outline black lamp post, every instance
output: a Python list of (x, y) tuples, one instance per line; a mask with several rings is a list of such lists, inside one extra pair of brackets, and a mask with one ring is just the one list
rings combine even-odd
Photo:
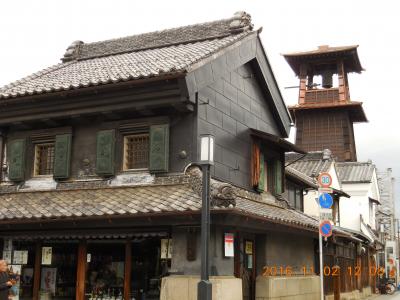
[(210, 187), (210, 167), (213, 163), (214, 153), (214, 137), (211, 135), (201, 135), (200, 138), (201, 141), (200, 146), (200, 164), (202, 168), (202, 199), (201, 222), (201, 279), (198, 285), (198, 300), (212, 300), (212, 285), (209, 279), (209, 246), (210, 224), (210, 203), (209, 199)]

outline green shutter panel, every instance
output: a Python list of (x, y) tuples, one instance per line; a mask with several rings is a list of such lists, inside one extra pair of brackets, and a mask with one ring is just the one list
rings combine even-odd
[(149, 162), (149, 170), (152, 172), (168, 172), (169, 156), (169, 124), (164, 124), (162, 125), (156, 125), (150, 126), (150, 139)]
[(9, 168), (9, 179), (13, 181), (20, 181), (24, 180), (25, 162), (25, 154), (26, 150), (25, 145), (25, 139), (19, 139), (10, 141), (7, 151), (8, 156)]
[(275, 193), (278, 194), (282, 194), (283, 191), (282, 186), (282, 164), (281, 160), (277, 159), (279, 160), (275, 160), (275, 169), (274, 167), (275, 175)]
[(70, 174), (70, 164), (71, 146), (72, 136), (73, 135), (69, 134), (56, 135), (55, 148), (55, 153), (54, 170), (53, 177), (59, 179), (68, 178)]
[(115, 146), (115, 130), (102, 130), (97, 133), (97, 148), (96, 150), (97, 154), (96, 161), (96, 173), (100, 175), (111, 176), (109, 175), (114, 175), (114, 162), (115, 156), (114, 158)]
[(264, 155), (261, 151), (260, 153), (260, 172), (259, 181), (257, 189), (259, 192), (263, 192), (265, 189), (265, 174), (266, 170), (265, 169)]

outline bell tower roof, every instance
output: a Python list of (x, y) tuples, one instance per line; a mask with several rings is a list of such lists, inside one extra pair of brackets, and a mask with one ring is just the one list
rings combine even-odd
[(327, 45), (320, 45), (317, 49), (309, 51), (288, 53), (282, 54), (297, 76), (299, 76), (302, 63), (303, 64), (310, 64), (314, 65), (314, 75), (320, 74), (327, 69), (330, 69), (329, 65), (331, 62), (331, 69), (336, 70), (336, 62), (339, 60), (343, 60), (345, 71), (348, 73), (353, 72), (360, 73), (364, 70), (361, 64), (357, 51), (358, 45), (331, 47)]

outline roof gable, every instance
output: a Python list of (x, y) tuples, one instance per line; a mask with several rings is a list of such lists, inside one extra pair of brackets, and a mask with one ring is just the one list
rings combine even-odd
[(0, 88), (0, 99), (14, 98), (24, 96), (71, 90), (93, 86), (154, 77), (161, 77), (167, 75), (174, 75), (187, 72), (190, 66), (214, 54), (220, 50), (242, 39), (253, 32), (250, 16), (244, 12), (238, 12), (231, 18), (212, 22), (194, 25), (100, 42), (85, 44), (79, 41), (72, 44), (67, 50), (62, 63), (55, 65)]

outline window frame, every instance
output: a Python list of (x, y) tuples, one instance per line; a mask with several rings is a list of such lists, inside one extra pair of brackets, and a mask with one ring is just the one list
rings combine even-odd
[[(138, 172), (149, 171), (150, 167), (150, 154), (149, 156), (150, 148), (150, 133), (151, 132), (148, 131), (144, 132), (137, 132), (127, 133), (122, 135), (122, 144), (123, 142), (122, 151), (122, 166), (121, 171), (124, 172)], [(126, 167), (128, 163), (127, 160), (127, 154), (126, 156), (127, 151), (127, 147), (128, 143), (127, 144), (127, 139), (133, 136), (147, 136), (148, 143), (147, 166), (146, 168), (128, 168)]]
[[(42, 142), (34, 143), (34, 151), (33, 166), (32, 170), (33, 172), (32, 177), (35, 178), (48, 178), (53, 177), (54, 172), (55, 156), (55, 141), (50, 141), (46, 142)], [(42, 146), (46, 146), (47, 145), (52, 145), (53, 147), (53, 153), (52, 164), (51, 168), (52, 172), (49, 174), (39, 174), (38, 164), (39, 156), (38, 147)]]

